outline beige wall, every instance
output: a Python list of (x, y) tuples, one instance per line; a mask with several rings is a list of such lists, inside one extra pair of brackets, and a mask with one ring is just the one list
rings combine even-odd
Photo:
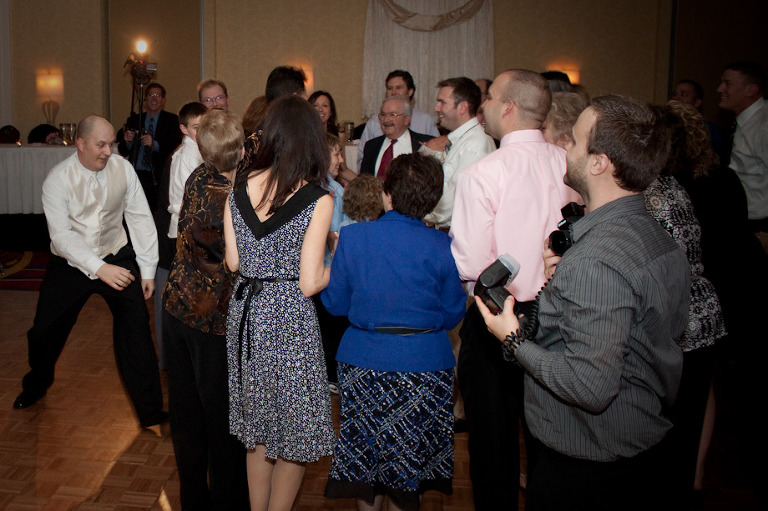
[(264, 93), (264, 86), (269, 73), (275, 66), (286, 64), (300, 66), (312, 76), (311, 90), (328, 90), (334, 96), (339, 120), (349, 119), (359, 122), (362, 105), (362, 66), (364, 33), (367, 4), (364, 0), (335, 0), (286, 2), (282, 0), (262, 0), (257, 3), (249, 0), (207, 0), (205, 17), (206, 48), (205, 59), (206, 77), (218, 78), (227, 84), (231, 99), (230, 108), (237, 112), (243, 112), (250, 100)]
[(35, 87), (35, 74), (37, 70), (57, 69), (63, 73), (64, 92), (56, 122), (77, 122), (86, 113), (106, 114), (103, 101), (106, 88), (103, 74), (105, 54), (103, 40), (105, 33), (102, 17), (102, 0), (85, 0), (74, 2), (56, 2), (44, 0), (29, 0), (21, 2), (11, 2), (11, 62), (13, 97), (13, 123), (19, 130), (24, 143), (31, 128), (46, 121), (41, 108), (42, 100), (37, 99)]
[(187, 0), (132, 0), (128, 1), (114, 1), (109, 4), (110, 38), (111, 115), (112, 121), (117, 128), (121, 127), (130, 111), (133, 80), (124, 64), (130, 53), (136, 53), (136, 42), (141, 39), (147, 42), (148, 47), (146, 62), (158, 63), (158, 71), (153, 79), (164, 86), (167, 91), (165, 110), (176, 113), (185, 102), (197, 100), (195, 87), (201, 77), (199, 3)]
[(554, 69), (568, 65), (580, 70), (581, 83), (592, 94), (618, 93), (633, 96), (646, 101), (665, 100), (670, 40), (671, 0), (619, 0), (612, 2), (589, 0), (552, 0), (512, 1), (496, 0), (494, 4), (495, 66), (497, 73), (508, 68), (526, 68), (541, 71)]
[[(150, 61), (160, 63), (157, 79), (168, 88), (167, 110), (176, 111), (185, 100), (194, 99), (194, 88), (200, 77), (199, 2), (187, 0), (108, 2), (104, 0), (61, 1), (30, 0), (11, 3), (14, 105), (14, 122), (24, 135), (44, 118), (34, 95), (34, 70), (42, 66), (62, 66), (66, 92), (57, 120), (70, 123), (91, 112), (104, 113), (119, 127), (130, 108), (130, 81), (122, 66), (139, 35), (145, 35), (150, 46)], [(360, 120), (363, 43), (367, 2), (363, 0), (259, 0), (205, 0), (203, 60), (205, 77), (214, 77), (227, 82), (233, 111), (241, 113), (252, 98), (262, 94), (269, 70), (280, 64), (300, 65), (312, 73), (312, 89), (328, 89), (336, 100), (339, 119)], [(598, 0), (570, 0), (566, 9), (560, 0), (494, 0), (495, 72), (516, 66), (542, 70), (555, 63), (571, 63), (581, 71), (581, 82), (593, 93), (617, 92), (648, 100), (666, 99), (671, 0), (619, 0), (609, 3)], [(105, 20), (110, 19), (109, 44), (103, 43)], [(146, 21), (146, 12), (156, 13), (156, 22)]]

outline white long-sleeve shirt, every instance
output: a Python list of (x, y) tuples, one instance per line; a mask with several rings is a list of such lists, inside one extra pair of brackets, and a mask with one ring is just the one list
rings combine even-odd
[(122, 172), (125, 177), (125, 194), (121, 203), (122, 211), (108, 211), (100, 217), (110, 220), (100, 222), (99, 229), (100, 233), (109, 233), (113, 242), (125, 236), (122, 224), (123, 215), (128, 226), (142, 279), (153, 279), (158, 261), (158, 243), (154, 221), (142, 188), (134, 170), (128, 161), (117, 155), (111, 156), (104, 171), (95, 172), (91, 171), (82, 166), (76, 153), (53, 168), (44, 181), (42, 200), (51, 239), (51, 251), (67, 260), (69, 264), (83, 272), (91, 280), (97, 279), (96, 273), (105, 262), (102, 258), (122, 247), (101, 246), (77, 232), (75, 224), (81, 224), (86, 216), (84, 203), (89, 197), (89, 190), (78, 190), (76, 194), (71, 193), (72, 186), (67, 181), (69, 175), (81, 176), (86, 183), (95, 178), (103, 191), (106, 200), (110, 187), (109, 172)]
[(180, 210), (184, 194), (186, 181), (195, 169), (201, 165), (203, 161), (196, 143), (191, 137), (185, 135), (182, 142), (181, 148), (173, 154), (170, 169), (169, 194), (169, 205), (167, 210), (171, 215), (169, 229), (167, 235), (170, 238), (176, 238), (178, 234), (178, 223)]

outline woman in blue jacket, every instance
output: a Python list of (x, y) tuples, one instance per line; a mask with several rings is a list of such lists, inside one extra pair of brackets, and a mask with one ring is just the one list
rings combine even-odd
[(357, 497), (359, 509), (380, 509), (384, 495), (390, 496), (390, 509), (418, 509), (421, 493), (431, 489), (451, 493), (453, 466), (453, 425), (452, 402), (454, 358), (446, 331), (455, 327), (464, 315), (466, 298), (450, 249), (450, 239), (445, 233), (425, 226), (420, 220), (434, 208), (442, 195), (443, 175), (440, 165), (433, 158), (409, 153), (396, 158), (388, 168), (383, 197), (386, 213), (378, 220), (343, 227), (332, 264), (330, 283), (320, 297), (331, 315), (348, 315), (351, 325), (342, 338), (337, 355), (339, 383), (341, 388), (341, 428), (325, 493), (329, 497)]

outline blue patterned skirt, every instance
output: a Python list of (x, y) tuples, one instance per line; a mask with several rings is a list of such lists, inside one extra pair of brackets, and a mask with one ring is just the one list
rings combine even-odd
[(372, 503), (377, 494), (387, 495), (400, 509), (419, 509), (419, 495), (428, 490), (437, 490), (447, 494), (452, 493), (453, 462), (453, 418), (452, 407), (453, 369), (431, 372), (386, 372), (361, 368), (340, 362), (338, 366), (339, 383), (341, 391), (341, 427), (325, 492), (326, 497), (355, 497)]

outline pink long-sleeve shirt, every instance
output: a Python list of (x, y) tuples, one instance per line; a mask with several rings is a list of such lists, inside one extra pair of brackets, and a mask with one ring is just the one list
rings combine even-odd
[(542, 253), (546, 239), (562, 219), (561, 208), (573, 200), (583, 205), (583, 198), (562, 182), (566, 168), (565, 151), (560, 147), (547, 143), (539, 130), (521, 130), (509, 133), (502, 138), (500, 148), (466, 168), (459, 176), (456, 190), (451, 235), (453, 239), (451, 247), (461, 278), (467, 282), (468, 290), (471, 294), (479, 274), (500, 255), (508, 253), (520, 263), (521, 269), (517, 277), (507, 288), (519, 301), (533, 300), (545, 281)]

